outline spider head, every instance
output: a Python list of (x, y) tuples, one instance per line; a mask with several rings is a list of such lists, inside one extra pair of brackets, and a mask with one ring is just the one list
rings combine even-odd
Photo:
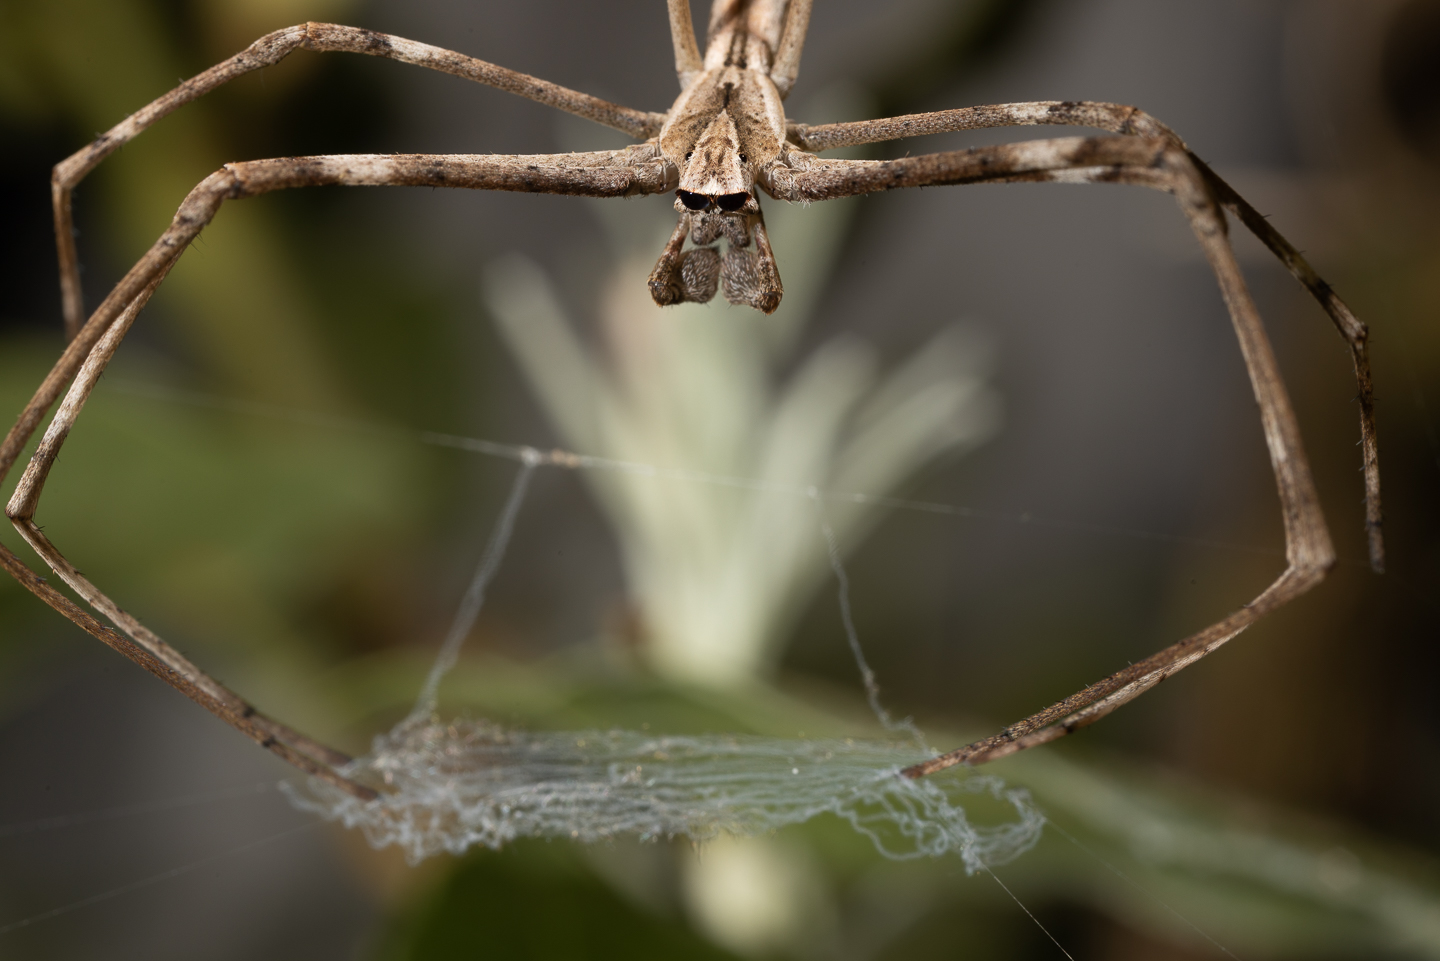
[(675, 209), (683, 214), (718, 214), (743, 218), (758, 213), (755, 195), (756, 176), (781, 155), (785, 132), (785, 119), (778, 92), (764, 73), (728, 64), (706, 72), (680, 97), (659, 134), (658, 145), (665, 158), (678, 172)]
[(753, 195), (755, 179), (754, 169), (736, 125), (729, 112), (722, 110), (709, 123), (691, 147), (684, 152), (680, 165), (681, 171), (675, 206), (678, 213), (720, 212), (739, 215), (756, 213), (759, 209)]

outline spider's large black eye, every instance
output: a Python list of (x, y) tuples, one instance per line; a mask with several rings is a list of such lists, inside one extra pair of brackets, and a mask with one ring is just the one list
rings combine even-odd
[(749, 193), (737, 193), (735, 194), (722, 195), (714, 199), (715, 204), (721, 209), (728, 212), (738, 211), (749, 201)]
[(686, 208), (693, 211), (698, 211), (703, 210), (710, 205), (710, 199), (703, 195), (696, 193), (683, 190), (677, 190), (677, 195)]

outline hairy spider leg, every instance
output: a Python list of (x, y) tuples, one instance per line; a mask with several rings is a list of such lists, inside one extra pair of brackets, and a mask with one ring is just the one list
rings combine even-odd
[(1214, 271), (1234, 326), (1258, 405), (1280, 497), (1287, 548), (1287, 569), (1267, 588), (1243, 608), (1211, 626), (983, 740), (905, 770), (915, 778), (961, 763), (982, 763), (1058, 738), (1093, 722), (1224, 644), (1264, 615), (1319, 584), (1336, 559), (1300, 438), (1299, 429), (1268, 339), (1228, 239), (1223, 210), (1208, 180), (1185, 149), (1166, 137), (1073, 137), (924, 155), (888, 161), (827, 161), (811, 158), (802, 169), (777, 170), (767, 187), (775, 197), (798, 201), (829, 199), (904, 187), (1009, 182), (1120, 183), (1160, 189), (1173, 195), (1186, 215)]
[(67, 340), (79, 333), (84, 311), (73, 222), (72, 197), (75, 187), (106, 158), (174, 110), (247, 73), (276, 64), (298, 49), (326, 52), (347, 52), (383, 57), (457, 76), (509, 92), (608, 126), (642, 141), (656, 134), (666, 115), (631, 109), (515, 71), (445, 49), (391, 35), (337, 24), (309, 22), (268, 33), (239, 53), (188, 80), (137, 111), (55, 166), (52, 175), (52, 202), (61, 280), (63, 310)]
[[(814, 0), (716, 0), (712, 4), (709, 29), (712, 36), (728, 25), (744, 17), (766, 21), (780, 13), (769, 74), (782, 98), (786, 97), (796, 82)], [(689, 0), (667, 0), (667, 4), (678, 78), (682, 89), (689, 87), (704, 69), (704, 57), (696, 40)]]
[(1043, 101), (980, 106), (872, 120), (811, 126), (791, 123), (788, 138), (807, 152), (953, 131), (1039, 125), (1089, 126), (1117, 134), (1163, 138), (1188, 153), (1191, 162), (1206, 179), (1217, 200), (1259, 238), (1320, 304), (1350, 349), (1357, 385), (1363, 468), (1366, 491), (1366, 535), (1371, 567), (1377, 574), (1384, 571), (1383, 519), (1373, 389), (1368, 352), (1368, 329), (1296, 249), (1273, 225), (1197, 156), (1172, 129), (1136, 107), (1112, 103), (1080, 101)]
[(34, 517), (49, 471), (94, 386), (138, 314), (186, 248), (212, 220), (224, 202), (290, 188), (322, 186), (420, 186), (519, 191), (599, 197), (627, 196), (660, 192), (671, 187), (667, 166), (644, 145), (620, 150), (558, 155), (362, 155), (289, 158), (230, 164), (203, 180), (183, 201), (170, 226), (108, 296), (61, 357), (0, 447), (0, 479), (17, 457), (63, 385), (71, 385), (5, 510), (27, 542), (72, 589), (125, 633), (124, 639), (77, 609), (5, 550), (0, 562), (40, 598), (93, 635), (151, 671), (284, 760), (362, 799), (375, 797), (373, 789), (356, 783), (337, 772), (350, 758), (258, 713), (251, 705), (203, 672), (87, 580), (34, 523)]

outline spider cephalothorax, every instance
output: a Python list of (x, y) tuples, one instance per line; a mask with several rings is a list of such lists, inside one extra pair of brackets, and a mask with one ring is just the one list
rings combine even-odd
[[(726, 300), (771, 313), (779, 306), (783, 290), (754, 190), (758, 174), (782, 155), (786, 126), (781, 91), (771, 73), (772, 51), (778, 48), (782, 23), (777, 3), (719, 4), (715, 8), (703, 69), (689, 78), (658, 136), (659, 152), (678, 174), (675, 207), (682, 218), (648, 281), (653, 299), (662, 306), (711, 300), (722, 283)], [(723, 252), (715, 246), (722, 237), (728, 242)], [(695, 247), (683, 250), (687, 235)]]

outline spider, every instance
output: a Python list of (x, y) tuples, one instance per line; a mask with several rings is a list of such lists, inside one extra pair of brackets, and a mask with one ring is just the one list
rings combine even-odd
[[(1215, 274), (1235, 329), (1258, 406), (1279, 492), (1287, 549), (1287, 569), (1251, 602), (1218, 622), (988, 737), (904, 770), (915, 778), (958, 764), (977, 764), (1045, 743), (1092, 723), (1215, 649), (1322, 580), (1336, 560), (1291, 406), (1264, 329), (1228, 241), (1226, 210), (1253, 232), (1315, 297), (1349, 345), (1358, 384), (1370, 560), (1377, 573), (1383, 569), (1378, 461), (1366, 328), (1292, 246), (1167, 127), (1135, 107), (1095, 102), (1034, 102), (975, 107), (857, 122), (809, 125), (787, 119), (782, 103), (796, 81), (813, 0), (715, 0), (702, 56), (687, 0), (666, 0), (681, 94), (664, 114), (635, 110), (441, 48), (345, 25), (308, 23), (276, 31), (147, 105), (54, 168), (52, 187), (67, 347), (0, 447), (2, 480), (52, 405), (65, 395), (5, 510), (29, 545), (105, 622), (66, 597), (0, 545), (0, 565), (51, 607), (296, 767), (365, 800), (377, 795), (341, 772), (350, 758), (262, 714), (178, 653), (83, 577), (33, 521), (46, 478), (86, 399), (134, 320), (175, 263), (226, 201), (299, 187), (413, 185), (602, 197), (672, 194), (679, 220), (647, 282), (657, 305), (710, 301), (721, 289), (728, 301), (771, 313), (784, 291), (758, 197), (804, 203), (908, 187), (1016, 182), (1117, 183), (1160, 189), (1176, 197)], [(553, 155), (352, 155), (279, 158), (227, 164), (191, 190), (168, 228), (85, 321), (70, 206), (73, 188), (105, 158), (172, 111), (242, 74), (271, 65), (300, 48), (381, 56), (486, 84), (622, 131), (641, 142), (625, 149)], [(824, 150), (952, 131), (1030, 125), (1085, 126), (1108, 134), (1049, 139), (876, 161), (822, 159)]]

